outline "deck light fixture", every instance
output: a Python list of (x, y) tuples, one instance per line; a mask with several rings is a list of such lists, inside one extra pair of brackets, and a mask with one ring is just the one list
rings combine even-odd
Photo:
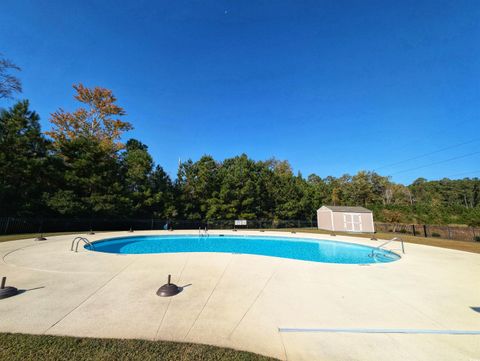
[(182, 288), (172, 283), (171, 282), (171, 275), (168, 275), (168, 279), (167, 284), (165, 284), (159, 288), (156, 294), (161, 297), (170, 297), (176, 295), (182, 291)]
[(43, 234), (40, 234), (40, 236), (36, 238), (35, 237), (35, 241), (43, 241), (47, 240), (44, 236), (43, 238)]
[(0, 288), (0, 299), (1, 299), (13, 296), (17, 294), (18, 294), (18, 289), (14, 287), (9, 286), (5, 286), (6, 281), (6, 277), (2, 277)]

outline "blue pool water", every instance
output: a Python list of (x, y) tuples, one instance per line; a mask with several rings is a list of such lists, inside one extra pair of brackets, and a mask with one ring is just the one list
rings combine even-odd
[(232, 253), (260, 255), (319, 262), (350, 264), (363, 264), (391, 262), (401, 258), (395, 253), (366, 246), (348, 243), (313, 239), (265, 236), (229, 236), (211, 235), (207, 237), (202, 237), (194, 235), (158, 235), (154, 236), (136, 236), (113, 238), (93, 243), (93, 247), (88, 245), (84, 247), (90, 250), (109, 253), (126, 254), (172, 253), (183, 252), (209, 252)]

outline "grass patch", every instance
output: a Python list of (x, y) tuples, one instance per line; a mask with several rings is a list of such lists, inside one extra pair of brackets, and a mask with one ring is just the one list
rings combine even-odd
[[(480, 242), (474, 242), (455, 240), (451, 240), (439, 238), (428, 238), (402, 234), (388, 233), (376, 233), (375, 237), (379, 239), (383, 239), (387, 240), (396, 237), (402, 238), (404, 242), (437, 247), (457, 250), (475, 253), (480, 253)], [(301, 233), (330, 234), (333, 232), (311, 228), (292, 228), (290, 229), (267, 229), (273, 231), (294, 232)], [(343, 232), (335, 232), (336, 235), (343, 235), (345, 236), (367, 238), (369, 239), (373, 236), (370, 234), (355, 234)]]
[(4, 361), (47, 360), (93, 360), (98, 361), (139, 360), (143, 361), (154, 360), (163, 360), (188, 361), (192, 360), (233, 361), (265, 361), (274, 359), (252, 353), (225, 348), (199, 344), (157, 341), (115, 339), (103, 339), (21, 334), (0, 333), (0, 360)]
[[(26, 239), (39, 237), (39, 233), (29, 233), (27, 234), (21, 234), (1, 235), (0, 238), (0, 242), (4, 242), (9, 241)], [(73, 234), (87, 234), (87, 232), (81, 232), (77, 231), (75, 232), (61, 232), (47, 233), (43, 233), (43, 236), (47, 238), (47, 237), (52, 236), (68, 235)], [(100, 232), (95, 232), (98, 233), (102, 233)]]

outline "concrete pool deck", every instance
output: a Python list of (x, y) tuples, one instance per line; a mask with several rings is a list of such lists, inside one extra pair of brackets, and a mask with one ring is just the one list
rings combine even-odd
[[(331, 264), (241, 254), (193, 253), (122, 255), (93, 252), (82, 249), (77, 253), (70, 251), (70, 244), (75, 235), (48, 237), (47, 241), (37, 242), (32, 239), (0, 243), (0, 276), (8, 276), (7, 284), (25, 291), (14, 297), (0, 300), (0, 332), (13, 332), (88, 337), (157, 339), (204, 343), (250, 351), (286, 360), (465, 360), (469, 361), (480, 360), (480, 335), (302, 332), (279, 332), (279, 328), (323, 328), (441, 330), (480, 330), (480, 314), (470, 307), (480, 307), (480, 254), (405, 243), (406, 254), (397, 262), (363, 265)], [(361, 238), (312, 234), (291, 234), (282, 232), (228, 231), (213, 231), (209, 233), (272, 235), (338, 240), (378, 247), (380, 242)], [(120, 232), (101, 233), (86, 237), (92, 241), (117, 236), (160, 234), (198, 234), (198, 231), (139, 231), (134, 233)], [(172, 274), (172, 282), (185, 287), (180, 294), (171, 298), (159, 298), (155, 293), (166, 280), (167, 274)], [(398, 251), (399, 242), (386, 247)]]

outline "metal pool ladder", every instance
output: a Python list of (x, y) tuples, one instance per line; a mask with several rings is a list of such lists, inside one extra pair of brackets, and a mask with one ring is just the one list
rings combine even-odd
[(94, 246), (87, 238), (78, 236), (74, 238), (71, 244), (71, 248), (70, 251), (74, 251), (75, 241), (76, 243), (75, 252), (78, 252), (78, 249), (79, 243), (83, 241), (86, 244), (90, 246), (91, 246), (92, 249), (94, 249)]
[(199, 228), (199, 237), (209, 237), (209, 235), (207, 227), (206, 226), (203, 230), (200, 226)]

